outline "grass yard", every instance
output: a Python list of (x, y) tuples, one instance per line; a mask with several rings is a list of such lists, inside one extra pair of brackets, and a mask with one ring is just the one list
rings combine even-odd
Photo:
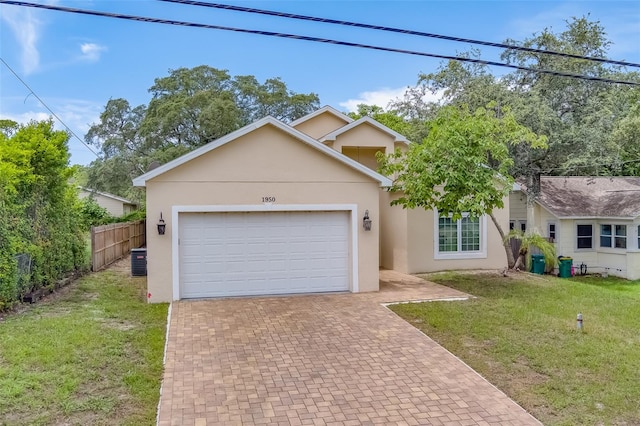
[(116, 267), (104, 272), (91, 274), (81, 279), (51, 299), (0, 320), (0, 425), (44, 425), (54, 424), (77, 425), (154, 425), (162, 372), (162, 364), (168, 304), (149, 305), (144, 300), (144, 278), (131, 278), (126, 269)]
[[(443, 273), (422, 276), (427, 279), (474, 295), (477, 299), (461, 302), (436, 302), (390, 306), (394, 311), (456, 355), (516, 401), (546, 425), (640, 425), (640, 282), (631, 282), (613, 278), (578, 277), (567, 279), (519, 274), (507, 277), (491, 273), (479, 274)], [(584, 318), (584, 332), (576, 331), (576, 315), (581, 311)]]

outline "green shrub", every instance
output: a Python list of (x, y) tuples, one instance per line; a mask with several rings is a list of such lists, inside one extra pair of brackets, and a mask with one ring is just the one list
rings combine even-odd
[(108, 211), (97, 203), (93, 197), (86, 197), (80, 201), (80, 206), (83, 224), (86, 229), (88, 229), (92, 226), (98, 226), (113, 222), (114, 219)]
[[(82, 207), (78, 200), (75, 188), (68, 183), (72, 171), (69, 166), (68, 133), (54, 130), (52, 121), (34, 122), (24, 125), (14, 125), (11, 132), (0, 130), (0, 218), (0, 306), (0, 310), (11, 307), (27, 292), (52, 283), (71, 271), (87, 268), (86, 242), (83, 237), (84, 221)], [(18, 275), (17, 255), (26, 255), (30, 260), (28, 270)]]

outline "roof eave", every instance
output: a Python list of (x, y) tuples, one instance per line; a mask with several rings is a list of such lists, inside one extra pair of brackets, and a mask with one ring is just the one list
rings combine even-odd
[(392, 180), (351, 159), (305, 134), (274, 118), (269, 116), (209, 143), (182, 156), (133, 179), (134, 186), (145, 187), (147, 181), (156, 177), (170, 170), (209, 152), (223, 145), (266, 125), (270, 124), (286, 133), (315, 148), (321, 152), (333, 158), (379, 182), (381, 187), (388, 187), (392, 185)]

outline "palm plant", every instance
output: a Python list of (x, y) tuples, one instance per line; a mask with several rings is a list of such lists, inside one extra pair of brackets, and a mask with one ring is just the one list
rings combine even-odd
[(556, 252), (554, 244), (550, 242), (543, 236), (536, 232), (524, 232), (516, 230), (512, 230), (506, 237), (508, 239), (515, 239), (520, 240), (521, 244), (519, 249), (518, 256), (512, 269), (525, 269), (527, 264), (530, 264), (531, 247), (536, 247), (545, 258), (545, 264), (555, 266), (556, 262)]

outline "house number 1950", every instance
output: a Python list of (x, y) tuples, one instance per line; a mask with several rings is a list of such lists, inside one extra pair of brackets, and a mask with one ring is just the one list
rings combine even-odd
[(272, 196), (264, 196), (266, 197), (262, 197), (262, 202), (265, 203), (272, 203), (276, 201), (276, 197)]

